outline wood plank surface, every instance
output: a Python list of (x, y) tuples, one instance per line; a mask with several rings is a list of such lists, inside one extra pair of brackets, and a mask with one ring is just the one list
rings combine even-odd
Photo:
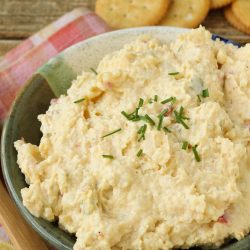
[[(36, 232), (29, 226), (20, 213), (9, 196), (3, 185), (0, 180), (0, 222), (4, 227), (10, 238), (12, 243), (16, 250), (33, 250), (37, 249), (42, 250), (48, 250), (48, 249), (44, 242)], [(16, 228), (19, 230), (12, 230)]]
[(250, 36), (236, 29), (229, 24), (225, 18), (221, 9), (217, 10), (215, 10), (211, 11), (203, 23), (204, 26), (213, 33), (214, 33), (223, 37), (233, 40), (242, 44), (249, 43), (250, 41)]
[[(15, 46), (24, 39), (31, 35), (67, 12), (75, 8), (84, 6), (93, 9), (94, 7), (94, 0), (18, 0), (0, 0), (0, 58), (10, 49)], [(236, 41), (242, 43), (250, 42), (250, 36), (239, 31), (232, 27), (225, 19), (221, 10), (217, 10), (210, 12), (203, 25), (212, 32)]]
[(91, 6), (92, 1), (88, 0), (24, 0), (0, 0), (0, 38), (25, 38), (42, 28), (67, 12), (74, 9), (74, 8), (86, 6), (87, 7)]

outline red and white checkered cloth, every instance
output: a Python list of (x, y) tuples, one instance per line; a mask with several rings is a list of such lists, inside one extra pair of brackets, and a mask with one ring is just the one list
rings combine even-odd
[(15, 97), (17, 92), (38, 68), (51, 58), (66, 48), (78, 42), (95, 35), (109, 31), (108, 26), (99, 17), (89, 10), (85, 8), (80, 8), (66, 14), (42, 30), (32, 36), (13, 49), (5, 55), (2, 61), (0, 61), (0, 127)]
[[(98, 34), (106, 32), (110, 30), (103, 20), (102, 20), (92, 12), (85, 8), (78, 8), (66, 14), (26, 40), (6, 54), (0, 63), (0, 126), (6, 116), (15, 97), (18, 91), (37, 69), (51, 58), (66, 48), (78, 42)], [(8, 242), (9, 239), (0, 223), (0, 242)]]

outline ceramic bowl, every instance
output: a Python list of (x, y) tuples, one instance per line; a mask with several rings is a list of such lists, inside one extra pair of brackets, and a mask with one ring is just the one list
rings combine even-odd
[[(125, 44), (135, 39), (138, 35), (145, 34), (150, 34), (158, 38), (163, 41), (170, 41), (175, 39), (176, 35), (188, 31), (183, 29), (164, 27), (147, 27), (130, 29), (111, 32), (97, 36), (79, 43), (69, 48), (51, 60), (37, 71), (24, 88), (16, 99), (9, 116), (5, 123), (2, 136), (1, 152), (2, 166), (3, 173), (7, 187), (18, 208), (23, 216), (40, 235), (49, 243), (58, 249), (65, 250), (71, 250), (75, 241), (75, 237), (58, 228), (57, 224), (48, 222), (42, 219), (37, 218), (31, 215), (23, 205), (20, 190), (27, 186), (23, 175), (17, 165), (17, 153), (14, 148), (13, 143), (18, 139), (23, 137), (26, 141), (34, 144), (38, 144), (41, 137), (40, 125), (37, 119), (38, 115), (46, 111), (52, 98), (65, 93), (71, 82), (82, 70), (90, 71), (91, 66), (95, 68), (100, 60), (104, 55), (120, 48)], [(250, 249), (250, 236), (241, 241), (232, 243), (220, 249), (234, 250), (245, 250)]]

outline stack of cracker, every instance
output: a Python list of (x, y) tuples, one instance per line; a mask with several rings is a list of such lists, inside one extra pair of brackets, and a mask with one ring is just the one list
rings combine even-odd
[(143, 26), (160, 25), (181, 27), (190, 28), (194, 28), (200, 25), (206, 17), (210, 9), (215, 9), (227, 6), (227, 5), (232, 4), (228, 7), (226, 7), (224, 11), (226, 19), (234, 26), (243, 32), (250, 33), (250, 0), (175, 0), (96, 0), (96, 13), (105, 20), (110, 27), (114, 29), (119, 29), (133, 27)]
[(224, 14), (229, 23), (236, 28), (245, 33), (250, 34), (250, 1), (248, 0), (236, 0), (228, 7), (224, 9)]

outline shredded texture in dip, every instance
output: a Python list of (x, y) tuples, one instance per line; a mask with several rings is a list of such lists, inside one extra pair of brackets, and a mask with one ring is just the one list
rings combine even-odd
[(172, 44), (165, 44), (151, 37), (143, 36), (119, 50), (104, 57), (95, 72), (83, 72), (73, 83), (66, 96), (53, 100), (46, 114), (39, 115), (43, 135), (39, 146), (29, 144), (21, 139), (14, 144), (18, 152), (18, 163), (30, 186), (22, 190), (23, 203), (33, 215), (52, 221), (57, 220), (61, 228), (77, 236), (74, 250), (103, 250), (140, 249), (147, 250), (170, 249), (175, 247), (186, 248), (196, 245), (219, 246), (229, 237), (241, 240), (250, 230), (250, 131), (250, 45), (240, 48), (217, 41), (212, 41), (210, 33), (202, 27), (178, 37)]

